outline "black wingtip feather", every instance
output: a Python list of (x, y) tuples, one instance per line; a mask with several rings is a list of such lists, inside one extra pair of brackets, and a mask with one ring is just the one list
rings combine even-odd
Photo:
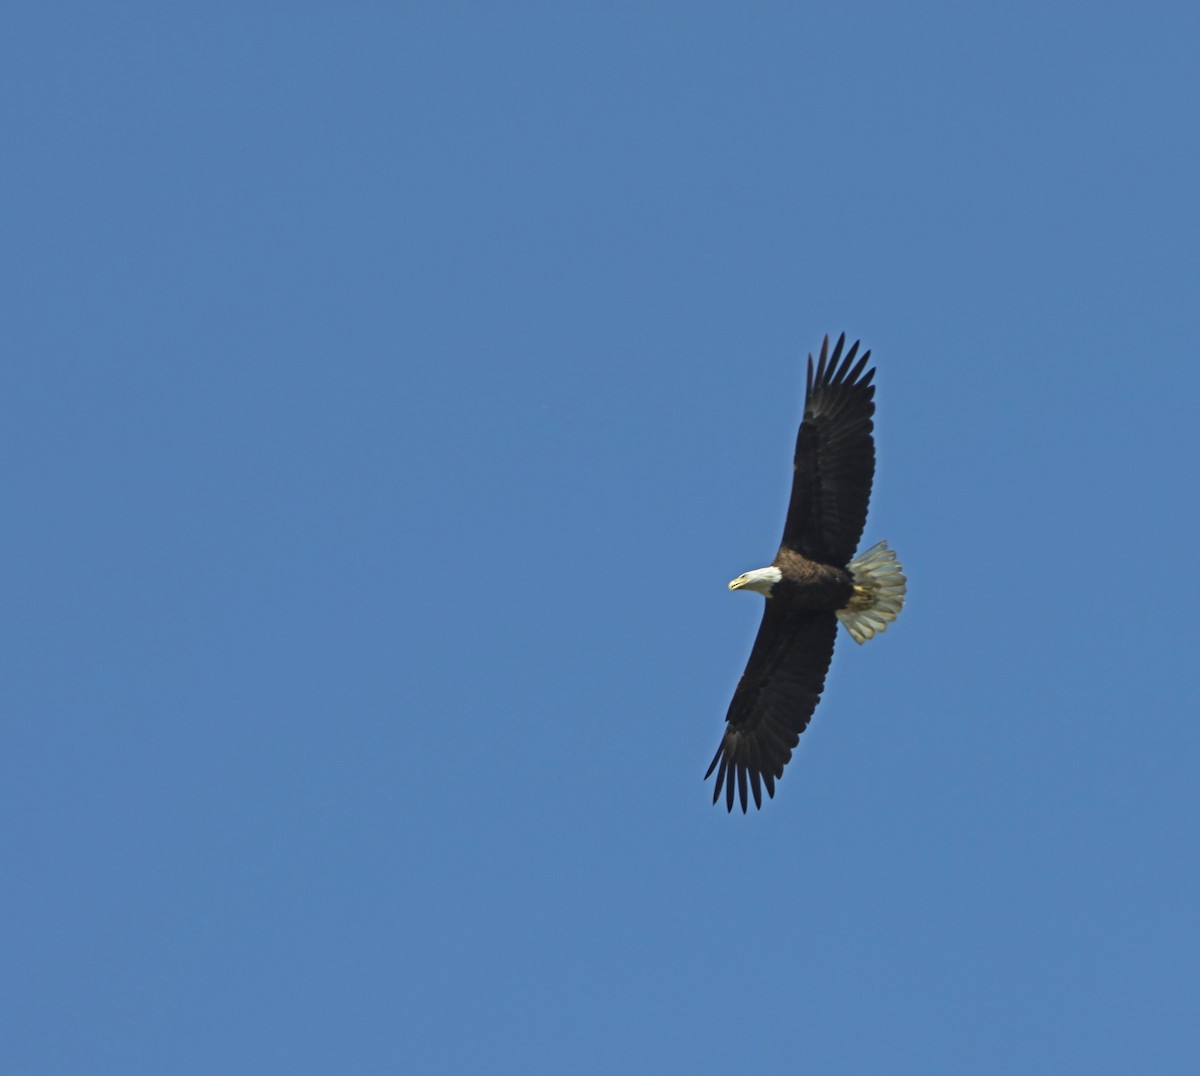
[(725, 772), (725, 763), (723, 759), (719, 768), (714, 785), (713, 802), (714, 806), (717, 803), (723, 789), (723, 785)]
[(861, 386), (865, 386), (869, 384), (875, 370), (871, 369), (861, 381), (860, 376), (870, 357), (871, 353), (869, 348), (861, 357), (857, 363), (847, 375), (846, 381), (851, 384), (857, 383)]
[(835, 370), (838, 365), (845, 342), (845, 333), (843, 332), (839, 337), (834, 349), (829, 365), (830, 371)]
[(861, 342), (856, 340), (852, 345), (846, 355), (841, 367), (839, 380), (844, 380), (847, 371), (853, 362), (857, 354)]

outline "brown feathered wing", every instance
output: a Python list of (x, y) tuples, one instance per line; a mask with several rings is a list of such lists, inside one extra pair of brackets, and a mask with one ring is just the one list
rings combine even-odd
[(717, 772), (713, 803), (718, 801), (724, 788), (728, 810), (734, 809), (735, 783), (743, 813), (748, 808), (748, 785), (756, 806), (761, 808), (763, 784), (773, 798), (775, 781), (779, 779), (818, 703), (834, 649), (837, 621), (833, 612), (792, 610), (768, 600), (755, 644), (728, 711), (727, 730), (705, 777)]
[(871, 355), (868, 350), (855, 362), (859, 346), (856, 341), (842, 359), (845, 336), (841, 335), (830, 357), (828, 336), (824, 341), (816, 370), (809, 355), (805, 412), (797, 436), (792, 491), (781, 545), (819, 562), (845, 567), (853, 557), (865, 525), (875, 466), (873, 431), (874, 400), (873, 369), (863, 372)]

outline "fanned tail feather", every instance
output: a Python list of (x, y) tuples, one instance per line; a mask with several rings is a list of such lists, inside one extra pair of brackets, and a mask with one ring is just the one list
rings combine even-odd
[(904, 603), (906, 591), (906, 578), (894, 552), (888, 548), (886, 542), (880, 542), (853, 560), (847, 567), (857, 587), (854, 596), (844, 609), (838, 610), (836, 615), (857, 643), (861, 644), (886, 628), (898, 615)]

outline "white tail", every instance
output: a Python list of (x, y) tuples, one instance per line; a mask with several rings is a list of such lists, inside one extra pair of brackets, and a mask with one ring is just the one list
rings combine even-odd
[(886, 628), (898, 615), (903, 605), (906, 592), (906, 579), (893, 551), (888, 548), (886, 542), (880, 542), (851, 562), (848, 567), (855, 583), (855, 593), (846, 607), (836, 612), (838, 617), (857, 643), (861, 644)]

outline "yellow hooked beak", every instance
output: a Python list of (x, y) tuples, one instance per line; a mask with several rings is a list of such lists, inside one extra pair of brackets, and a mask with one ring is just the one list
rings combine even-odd
[(746, 573), (729, 582), (728, 587), (731, 591), (743, 588), (749, 582), (749, 577)]

